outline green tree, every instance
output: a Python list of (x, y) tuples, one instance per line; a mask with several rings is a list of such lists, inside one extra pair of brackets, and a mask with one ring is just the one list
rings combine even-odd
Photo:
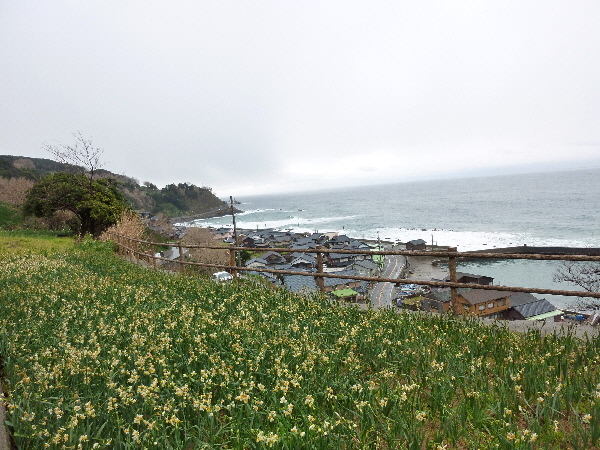
[(29, 191), (23, 208), (26, 215), (33, 215), (37, 217), (51, 217), (56, 211), (71, 211), (77, 218), (76, 228), (81, 237), (88, 233), (97, 238), (105, 230), (118, 222), (123, 211), (129, 208), (124, 197), (118, 189), (114, 181), (106, 178), (94, 179), (83, 174), (57, 173), (45, 177)]

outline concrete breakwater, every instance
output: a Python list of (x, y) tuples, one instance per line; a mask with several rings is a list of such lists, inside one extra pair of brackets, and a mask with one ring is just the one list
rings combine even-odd
[(574, 247), (537, 247), (524, 245), (524, 246), (488, 249), (473, 251), (470, 253), (488, 253), (511, 254), (540, 254), (569, 255), (577, 255), (600, 256), (600, 248)]

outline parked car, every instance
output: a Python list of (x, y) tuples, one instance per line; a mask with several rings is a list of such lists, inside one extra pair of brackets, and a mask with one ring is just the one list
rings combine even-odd
[(214, 280), (221, 283), (226, 282), (233, 280), (233, 276), (229, 273), (225, 271), (220, 271), (222, 272), (217, 272), (212, 275), (213, 280)]

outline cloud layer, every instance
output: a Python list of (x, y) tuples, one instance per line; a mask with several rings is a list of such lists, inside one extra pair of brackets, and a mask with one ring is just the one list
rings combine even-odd
[(187, 181), (211, 186), (221, 196), (397, 181), (420, 178), (595, 165), (600, 166), (600, 63), (599, 2), (476, 1), (370, 2), (315, 1), (293, 2), (268, 1), (80, 2), (61, 0), (54, 2), (6, 2), (0, 9), (1, 102), (0, 153), (45, 157), (42, 142), (71, 142), (71, 132), (80, 131), (104, 149), (109, 169), (159, 184)]

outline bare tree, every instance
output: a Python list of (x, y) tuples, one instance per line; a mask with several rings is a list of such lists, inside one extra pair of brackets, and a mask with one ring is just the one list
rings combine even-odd
[(25, 201), (27, 193), (33, 186), (35, 183), (29, 179), (23, 178), (4, 178), (0, 177), (0, 201), (16, 205), (22, 205)]
[[(580, 287), (586, 291), (591, 292), (600, 292), (600, 262), (583, 262), (565, 261), (560, 266), (555, 273), (553, 278), (555, 282), (565, 282), (573, 284)], [(590, 310), (600, 310), (600, 299), (581, 297), (573, 304), (577, 307)]]
[[(227, 265), (229, 261), (228, 249), (225, 245), (222, 250), (205, 248), (198, 248), (190, 250), (190, 256), (192, 261), (210, 264), (218, 264)], [(195, 245), (214, 246), (219, 246), (219, 241), (215, 240), (213, 235), (207, 228), (191, 227), (187, 227), (184, 239), (186, 243)], [(201, 272), (210, 273), (218, 270), (210, 267), (199, 269)]]
[(75, 141), (74, 145), (67, 145), (59, 143), (55, 145), (51, 145), (45, 142), (44, 148), (52, 154), (61, 163), (72, 165), (81, 170), (82, 173), (89, 176), (90, 180), (94, 178), (95, 173), (105, 165), (101, 160), (104, 150), (93, 146), (91, 139), (86, 139), (80, 131), (73, 134)]

